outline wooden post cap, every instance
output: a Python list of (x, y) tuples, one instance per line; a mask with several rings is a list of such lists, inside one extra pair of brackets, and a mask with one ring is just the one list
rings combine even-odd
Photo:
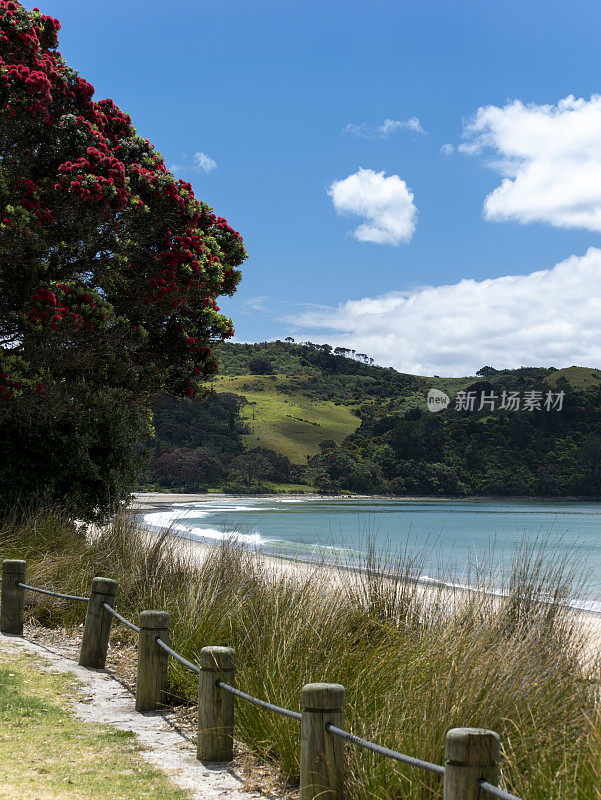
[(152, 610), (141, 611), (140, 618), (140, 628), (147, 629), (165, 629), (170, 627), (170, 616), (169, 612)]
[(231, 670), (235, 668), (235, 651), (233, 648), (218, 646), (211, 646), (207, 647), (203, 647), (200, 652), (199, 663), (200, 669), (204, 670), (223, 671)]
[(345, 699), (345, 688), (339, 684), (317, 683), (311, 683), (306, 685), (302, 688), (301, 697), (301, 702), (303, 710), (340, 710), (344, 707)]
[(447, 731), (445, 745), (445, 759), (452, 764), (467, 766), (478, 766), (485, 767), (495, 764), (498, 760), (500, 752), (500, 738), (496, 732), (487, 729), (467, 728), (457, 728)]
[(3, 561), (3, 565), (2, 569), (4, 573), (10, 573), (21, 574), (25, 572), (26, 566), (26, 561), (24, 560), (7, 559)]
[(115, 596), (116, 594), (118, 583), (113, 579), (102, 577), (93, 577), (91, 589), (92, 593)]

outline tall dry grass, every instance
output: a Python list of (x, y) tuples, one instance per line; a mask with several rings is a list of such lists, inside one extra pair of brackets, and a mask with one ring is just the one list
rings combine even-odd
[[(132, 517), (122, 517), (88, 537), (56, 509), (7, 519), (0, 527), (0, 556), (27, 558), (29, 582), (77, 594), (87, 594), (92, 575), (102, 574), (119, 580), (118, 608), (132, 620), (145, 608), (167, 609), (172, 614), (172, 640), (177, 650), (192, 661), (203, 645), (231, 645), (238, 653), (237, 684), (249, 693), (298, 710), (302, 684), (312, 681), (341, 682), (347, 689), (347, 726), (352, 732), (403, 752), (442, 764), (445, 732), (455, 726), (489, 727), (501, 735), (502, 747), (502, 786), (529, 800), (593, 800), (601, 798), (601, 718), (599, 700), (599, 664), (591, 660), (577, 616), (567, 606), (579, 574), (541, 549), (524, 545), (516, 551), (513, 568), (505, 577), (506, 598), (492, 597), (482, 592), (453, 592), (441, 587), (423, 588), (411, 578), (421, 572), (419, 558), (406, 553), (392, 557), (369, 551), (362, 572), (340, 566), (283, 570), (232, 543), (215, 547), (201, 564), (193, 551), (168, 536), (148, 536)], [(348, 746), (349, 798), (360, 800), (422, 800), (441, 797), (440, 779)], [(277, 764), (293, 781), (298, 774), (299, 724), (238, 701), (236, 707), (237, 736), (261, 756)], [(28, 593), (28, 616), (44, 624), (74, 624), (81, 621), (84, 609)], [(195, 700), (195, 677), (175, 663), (170, 664), (170, 687), (174, 695)]]

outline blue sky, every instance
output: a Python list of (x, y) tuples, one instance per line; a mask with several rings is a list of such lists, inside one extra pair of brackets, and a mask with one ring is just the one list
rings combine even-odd
[[(39, 7), (61, 20), (60, 49), (65, 59), (96, 87), (96, 98), (109, 96), (130, 113), (140, 134), (149, 138), (183, 178), (243, 235), (250, 255), (237, 296), (221, 305), (234, 319), (238, 339), (252, 341), (289, 335), (351, 346), (407, 371), (467, 374), (486, 363), (502, 366), (585, 363), (601, 367), (601, 346), (596, 343), (601, 314), (594, 297), (601, 270), (601, 194), (601, 103), (593, 98), (601, 89), (600, 6), (593, 2), (478, 2), (282, 0), (176, 0), (165, 2), (53, 0)], [(361, 240), (352, 234), (362, 224), (366, 232)], [(557, 103), (572, 95), (583, 102)], [(512, 275), (524, 280), (493, 280)]]

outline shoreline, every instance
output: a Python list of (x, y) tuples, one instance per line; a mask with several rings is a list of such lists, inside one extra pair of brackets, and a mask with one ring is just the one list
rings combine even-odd
[(358, 500), (391, 500), (408, 503), (415, 502), (496, 502), (500, 501), (515, 502), (560, 503), (564, 502), (601, 503), (601, 497), (568, 496), (564, 497), (529, 496), (466, 496), (462, 497), (452, 496), (360, 495), (356, 494), (336, 495), (328, 495), (316, 493), (276, 493), (254, 494), (231, 494), (222, 492), (208, 493), (180, 493), (134, 492), (127, 509), (137, 512), (157, 510), (166, 506), (226, 499), (247, 501), (252, 499), (279, 500), (283, 499), (312, 501), (317, 500), (327, 501)]
[[(300, 578), (310, 572), (317, 570), (334, 583), (338, 571), (352, 572), (358, 575), (365, 571), (360, 567), (338, 561), (329, 564), (322, 559), (310, 559), (299, 556), (271, 553), (262, 553), (250, 547), (249, 552), (273, 569)], [(135, 513), (139, 514), (163, 509), (168, 506), (214, 500), (232, 499), (249, 500), (249, 495), (211, 494), (178, 494), (140, 493), (128, 509)], [(500, 600), (505, 596), (494, 589), (484, 590), (455, 583), (442, 579), (413, 576), (412, 579), (424, 593), (432, 594), (438, 592), (448, 593), (449, 601), (461, 594), (481, 591)], [(597, 657), (601, 651), (601, 611), (574, 606), (569, 609), (578, 619), (589, 642), (591, 657)], [(219, 546), (221, 542), (200, 541), (182, 531), (171, 531), (169, 534), (174, 550), (186, 550), (200, 566), (209, 553)], [(358, 499), (377, 499), (372, 496), (331, 496), (315, 495), (308, 497), (304, 495), (286, 495), (284, 499)], [(446, 500), (449, 498), (409, 498), (415, 501)], [(158, 531), (145, 527), (146, 532), (152, 537), (161, 535)], [(261, 499), (282, 499), (282, 495), (275, 494), (270, 496), (262, 495)], [(391, 499), (407, 500), (408, 498), (386, 498)]]
[[(167, 530), (172, 540), (187, 541), (195, 548), (214, 548), (223, 541), (223, 537), (216, 538), (194, 534), (182, 526), (178, 526), (175, 522), (147, 524), (144, 518), (147, 514), (179, 507), (183, 510), (186, 506), (227, 500), (246, 502), (254, 496), (219, 493), (210, 494), (194, 494), (138, 493), (128, 509), (138, 517), (145, 530), (154, 534)], [(260, 558), (310, 567), (336, 568), (359, 573), (364, 571), (359, 560), (356, 564), (340, 555), (329, 560), (323, 555), (284, 549), (279, 552), (277, 548), (261, 547), (260, 542), (246, 541), (243, 535), (239, 542)], [(263, 500), (303, 501), (322, 500), (370, 500), (383, 499), (396, 500), (410, 504), (414, 502), (448, 502), (448, 498), (407, 497), (389, 497), (383, 498), (367, 495), (290, 495), (272, 494), (257, 497)], [(480, 589), (461, 582), (457, 578), (414, 574), (411, 579), (421, 587), (442, 588), (452, 592), (466, 592), (483, 591), (491, 596), (504, 597), (498, 588)], [(575, 599), (572, 608), (575, 612), (589, 615), (601, 621), (601, 594)], [(486, 502), (484, 498), (461, 498), (465, 502), (481, 501)], [(535, 498), (522, 498), (536, 503)]]
[[(241, 545), (257, 558), (281, 567), (289, 566), (293, 570), (297, 568), (310, 568), (333, 572), (341, 570), (359, 575), (366, 574), (368, 570), (364, 565), (341, 561), (326, 561), (324, 557), (316, 558), (272, 552), (261, 552), (250, 545)], [(491, 588), (482, 588), (456, 583), (452, 581), (428, 576), (411, 575), (406, 578), (411, 582), (425, 589), (445, 591), (452, 593), (480, 593), (501, 599), (509, 597), (505, 592)], [(174, 530), (164, 529), (172, 540), (188, 544), (190, 548), (202, 553), (203, 558), (227, 540), (215, 540), (213, 544), (208, 538), (204, 540), (182, 530)], [(567, 604), (567, 608), (574, 612), (598, 618), (601, 633), (601, 610), (589, 609), (580, 606)], [(160, 536), (162, 532), (151, 528), (144, 528), (147, 533), (154, 536)], [(382, 578), (392, 577), (392, 573), (381, 570), (375, 572)], [(552, 601), (542, 600), (539, 602), (548, 603)]]
[[(249, 553), (276, 574), (284, 574), (289, 577), (302, 580), (312, 573), (320, 574), (321, 585), (333, 590), (339, 580), (339, 572), (355, 574), (358, 578), (366, 573), (365, 568), (339, 562), (329, 563), (323, 560), (313, 560), (287, 555), (262, 553), (250, 547), (246, 547)], [(460, 597), (474, 593), (483, 593), (499, 602), (507, 596), (497, 591), (461, 585), (439, 579), (430, 578), (421, 580), (419, 576), (413, 576), (409, 579), (426, 595), (432, 597), (439, 593), (448, 598), (449, 605), (453, 606)], [(199, 540), (182, 532), (167, 532), (169, 533), (170, 545), (174, 554), (184, 555), (194, 561), (199, 568), (205, 559), (222, 544), (224, 540), (213, 543)], [(588, 656), (592, 659), (597, 659), (601, 654), (601, 612), (568, 605), (566, 609), (575, 616), (588, 642)], [(153, 538), (161, 536), (161, 532), (145, 527), (146, 534)], [(379, 576), (386, 578), (386, 573), (379, 572)]]

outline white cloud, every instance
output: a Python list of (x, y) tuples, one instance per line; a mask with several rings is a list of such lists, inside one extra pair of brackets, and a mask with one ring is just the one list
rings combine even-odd
[(342, 180), (332, 182), (328, 190), (337, 214), (357, 214), (365, 217), (368, 221), (360, 226), (353, 232), (353, 236), (360, 241), (396, 245), (411, 239), (416, 226), (417, 210), (413, 202), (414, 196), (405, 183), (398, 175), (385, 176), (385, 172), (376, 172), (370, 169), (359, 168), (358, 172), (350, 175)]
[(454, 145), (450, 143), (446, 143), (441, 146), (440, 151), (442, 154), (447, 155), (454, 153), (455, 149)]
[(405, 130), (420, 134), (426, 134), (418, 117), (412, 117), (405, 121), (392, 120), (387, 118), (383, 123), (377, 126), (370, 126), (366, 123), (354, 124), (347, 124), (341, 133), (345, 134), (351, 134), (363, 138), (386, 138), (390, 135)]
[(550, 269), (517, 276), (508, 276), (480, 281), (465, 279), (454, 285), (428, 286), (409, 292), (391, 292), (383, 296), (346, 302), (336, 308), (308, 310), (286, 320), (298, 326), (301, 337), (316, 341), (326, 336), (330, 343), (368, 353), (380, 364), (415, 374), (472, 375), (486, 363), (501, 369), (527, 365), (569, 366), (573, 364), (601, 366), (601, 338), (599, 334), (601, 300), (591, 288), (601, 283), (601, 250), (592, 247), (583, 257), (573, 256)]
[(588, 100), (567, 96), (555, 105), (526, 105), (516, 100), (503, 107), (489, 106), (480, 108), (464, 129), (465, 142), (458, 149), (469, 154), (493, 153), (489, 164), (504, 177), (500, 185), (486, 197), (484, 204), (484, 218), (494, 221), (514, 220), (522, 223), (543, 222), (562, 228), (581, 228), (601, 232), (601, 95), (594, 95)]
[(206, 174), (217, 168), (217, 162), (205, 153), (201, 152), (193, 153), (192, 162), (192, 166), (189, 163), (187, 154), (182, 154), (181, 159), (183, 163), (173, 163), (167, 167), (169, 171), (176, 175), (188, 172), (192, 170), (203, 170)]
[(243, 301), (243, 305), (245, 309), (244, 313), (267, 312), (270, 308), (270, 297), (266, 296), (256, 296), (248, 298)]
[(193, 157), (193, 162), (195, 167), (201, 169), (207, 173), (212, 171), (216, 169), (217, 165), (216, 161), (209, 156), (203, 152), (196, 152)]

